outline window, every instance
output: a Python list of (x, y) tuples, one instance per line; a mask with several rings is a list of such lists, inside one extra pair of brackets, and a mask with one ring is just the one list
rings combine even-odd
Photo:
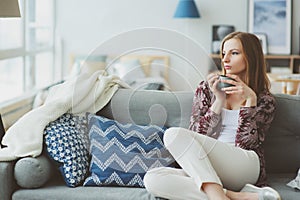
[(1, 93), (0, 98), (0, 102), (2, 102), (9, 99), (12, 99), (23, 94), (23, 85), (24, 81), (23, 76), (24, 73), (23, 68), (23, 60), (21, 57), (17, 57), (15, 58), (0, 60), (0, 89)]
[(0, 19), (0, 50), (2, 50), (18, 48), (22, 47), (23, 40), (22, 39), (22, 23), (21, 19), (15, 18), (11, 18), (3, 19), (4, 18)]
[(54, 65), (56, 63), (60, 63), (55, 61), (55, 23), (55, 0), (19, 0), (21, 18), (0, 18), (0, 84), (1, 94), (6, 94), (0, 96), (0, 104), (6, 101), (10, 101), (48, 86), (54, 83), (62, 80), (62, 74), (59, 74), (61, 66)]

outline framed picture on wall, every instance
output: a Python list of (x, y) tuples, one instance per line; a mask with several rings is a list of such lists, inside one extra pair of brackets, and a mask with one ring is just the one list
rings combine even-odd
[(217, 54), (221, 53), (220, 52), (220, 48), (221, 42), (226, 35), (232, 32), (234, 32), (235, 29), (234, 26), (230, 25), (213, 25), (212, 28), (212, 53)]
[(271, 54), (291, 54), (291, 21), (292, 11), (291, 0), (249, 0), (249, 9), (248, 24), (249, 32), (256, 33), (263, 33), (267, 35), (268, 53)]
[(267, 35), (263, 33), (255, 33), (255, 34), (258, 38), (262, 46), (262, 49), (264, 54), (268, 54), (267, 41)]

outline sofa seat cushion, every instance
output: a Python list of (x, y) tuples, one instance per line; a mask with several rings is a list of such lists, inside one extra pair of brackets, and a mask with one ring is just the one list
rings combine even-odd
[(47, 199), (68, 200), (121, 200), (119, 199), (126, 200), (157, 200), (160, 198), (155, 198), (152, 194), (148, 193), (145, 188), (139, 188), (117, 187), (86, 187), (80, 186), (73, 188), (66, 186), (63, 182), (59, 182), (55, 181), (49, 183), (45, 186), (41, 188), (37, 189), (20, 189), (14, 192), (13, 197), (12, 195), (12, 200), (43, 200)]
[(284, 200), (294, 200), (299, 199), (300, 195), (300, 190), (294, 189), (286, 185), (288, 183), (295, 178), (296, 174), (296, 172), (294, 173), (276, 173), (268, 174), (268, 184), (273, 188), (278, 191), (281, 196), (281, 199)]

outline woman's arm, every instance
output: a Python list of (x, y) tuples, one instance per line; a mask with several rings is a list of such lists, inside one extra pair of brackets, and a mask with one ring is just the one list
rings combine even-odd
[(273, 96), (269, 93), (264, 93), (259, 96), (257, 100), (257, 106), (245, 107), (240, 108), (239, 122), (239, 126), (237, 132), (236, 141), (236, 145), (242, 148), (247, 149), (254, 149), (258, 148), (260, 144), (264, 141), (265, 133), (268, 129), (274, 117), (275, 111), (275, 100)]
[(193, 101), (192, 110), (189, 129), (202, 134), (211, 134), (213, 129), (218, 123), (220, 119), (220, 114), (218, 114), (212, 110), (212, 106), (218, 106), (217, 103), (214, 99), (213, 101), (213, 95), (210, 90), (207, 82), (202, 81), (196, 89)]

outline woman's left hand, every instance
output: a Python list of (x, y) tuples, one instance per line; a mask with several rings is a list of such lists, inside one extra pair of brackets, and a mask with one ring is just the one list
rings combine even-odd
[(227, 94), (235, 94), (239, 95), (246, 100), (246, 105), (251, 106), (257, 105), (256, 104), (257, 97), (255, 92), (246, 84), (236, 75), (230, 74), (226, 74), (226, 76), (227, 76), (233, 79), (234, 80), (225, 80), (222, 82), (228, 83), (234, 85), (229, 87), (223, 88), (221, 89)]

